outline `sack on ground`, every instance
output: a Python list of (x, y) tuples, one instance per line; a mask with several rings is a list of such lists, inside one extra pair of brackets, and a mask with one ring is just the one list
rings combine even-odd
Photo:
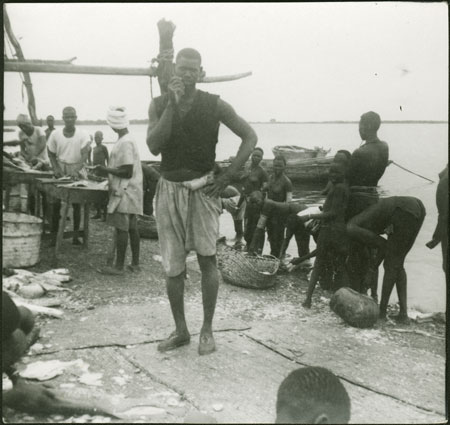
[(347, 287), (344, 287), (335, 292), (330, 301), (330, 308), (349, 325), (360, 328), (365, 328), (372, 327), (376, 322), (379, 315), (379, 311), (377, 303), (370, 297), (359, 293)]

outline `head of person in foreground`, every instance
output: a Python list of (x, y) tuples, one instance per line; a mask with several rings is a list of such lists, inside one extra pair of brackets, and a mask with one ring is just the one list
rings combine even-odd
[(348, 423), (350, 419), (350, 412), (351, 406), (349, 397), (346, 390), (338, 378), (330, 370), (320, 367), (304, 367), (293, 371), (285, 378), (278, 389), (276, 407), (276, 423), (283, 424), (295, 423), (298, 424), (341, 424)]

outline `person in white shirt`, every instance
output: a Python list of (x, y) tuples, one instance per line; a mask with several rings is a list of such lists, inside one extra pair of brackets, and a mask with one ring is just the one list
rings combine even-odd
[(25, 160), (31, 164), (33, 169), (39, 169), (48, 170), (50, 165), (46, 147), (46, 140), (44, 131), (42, 128), (33, 126), (29, 116), (25, 114), (19, 114), (16, 120), (18, 128), (19, 126), (18, 138), (20, 142), (20, 154)]
[[(63, 109), (63, 115), (64, 127), (53, 131), (50, 135), (47, 144), (49, 158), (53, 168), (55, 176), (59, 178), (63, 176), (67, 176), (76, 177), (78, 173), (87, 161), (91, 141), (88, 134), (75, 126), (77, 117), (75, 108), (68, 106)], [(80, 221), (80, 205), (73, 203), (73, 224), (74, 232), (79, 231)], [(53, 227), (53, 232), (57, 229), (59, 217), (59, 203), (55, 203)], [(77, 245), (81, 244), (80, 240), (75, 236), (73, 238), (73, 244)]]
[(124, 271), (125, 256), (129, 236), (132, 256), (132, 264), (127, 267), (131, 271), (136, 272), (140, 271), (139, 260), (140, 237), (137, 226), (137, 215), (143, 215), (143, 173), (138, 150), (135, 140), (128, 130), (129, 123), (125, 107), (110, 107), (107, 116), (107, 121), (109, 125), (118, 136), (110, 154), (108, 166), (99, 165), (95, 166), (99, 172), (108, 174), (109, 186), (109, 200), (107, 208), (107, 224), (115, 228), (117, 247), (116, 262), (115, 267), (108, 266), (102, 269), (101, 273), (112, 275), (122, 275)]

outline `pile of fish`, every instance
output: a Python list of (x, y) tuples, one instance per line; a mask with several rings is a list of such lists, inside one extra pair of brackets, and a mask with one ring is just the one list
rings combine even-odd
[[(36, 273), (20, 269), (12, 269), (12, 275), (3, 278), (3, 290), (7, 292), (13, 299), (17, 305), (21, 305), (28, 308), (33, 312), (37, 314), (44, 314), (59, 318), (63, 315), (62, 311), (52, 308), (47, 308), (54, 304), (58, 305), (59, 301), (45, 296), (52, 295), (56, 293), (71, 292), (70, 288), (66, 288), (62, 285), (71, 280), (68, 269), (61, 268), (51, 270), (44, 273)], [(33, 302), (28, 300), (34, 300)]]

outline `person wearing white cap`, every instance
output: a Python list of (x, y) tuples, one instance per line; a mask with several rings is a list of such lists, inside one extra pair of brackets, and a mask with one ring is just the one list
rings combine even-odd
[[(75, 108), (68, 106), (63, 109), (63, 115), (64, 127), (61, 129), (56, 129), (51, 133), (47, 143), (49, 157), (56, 177), (68, 176), (77, 176), (78, 172), (84, 165), (87, 160), (89, 151), (88, 150), (91, 142), (88, 134), (75, 126), (77, 117)], [(73, 224), (74, 232), (78, 232), (80, 224), (80, 204), (73, 204)], [(59, 218), (59, 203), (55, 201), (54, 219), (52, 229), (54, 233), (57, 229)], [(81, 245), (81, 241), (74, 235), (72, 243), (75, 245)]]
[(46, 139), (45, 134), (42, 128), (33, 126), (29, 116), (25, 114), (19, 114), (16, 120), (19, 131), (18, 136), (20, 143), (20, 153), (23, 158), (32, 165), (34, 169), (49, 169), (49, 160), (46, 148)]
[(107, 208), (107, 223), (116, 229), (117, 250), (115, 267), (107, 266), (100, 271), (105, 274), (116, 275), (123, 275), (125, 258), (129, 234), (132, 256), (132, 264), (127, 268), (134, 272), (140, 271), (139, 264), (139, 257), (140, 239), (137, 227), (137, 215), (143, 215), (143, 180), (141, 163), (136, 143), (128, 130), (128, 120), (125, 107), (110, 107), (107, 114), (107, 121), (114, 132), (118, 134), (118, 139), (111, 151), (108, 166), (97, 165), (96, 169), (103, 173), (108, 173), (109, 185), (109, 200)]

